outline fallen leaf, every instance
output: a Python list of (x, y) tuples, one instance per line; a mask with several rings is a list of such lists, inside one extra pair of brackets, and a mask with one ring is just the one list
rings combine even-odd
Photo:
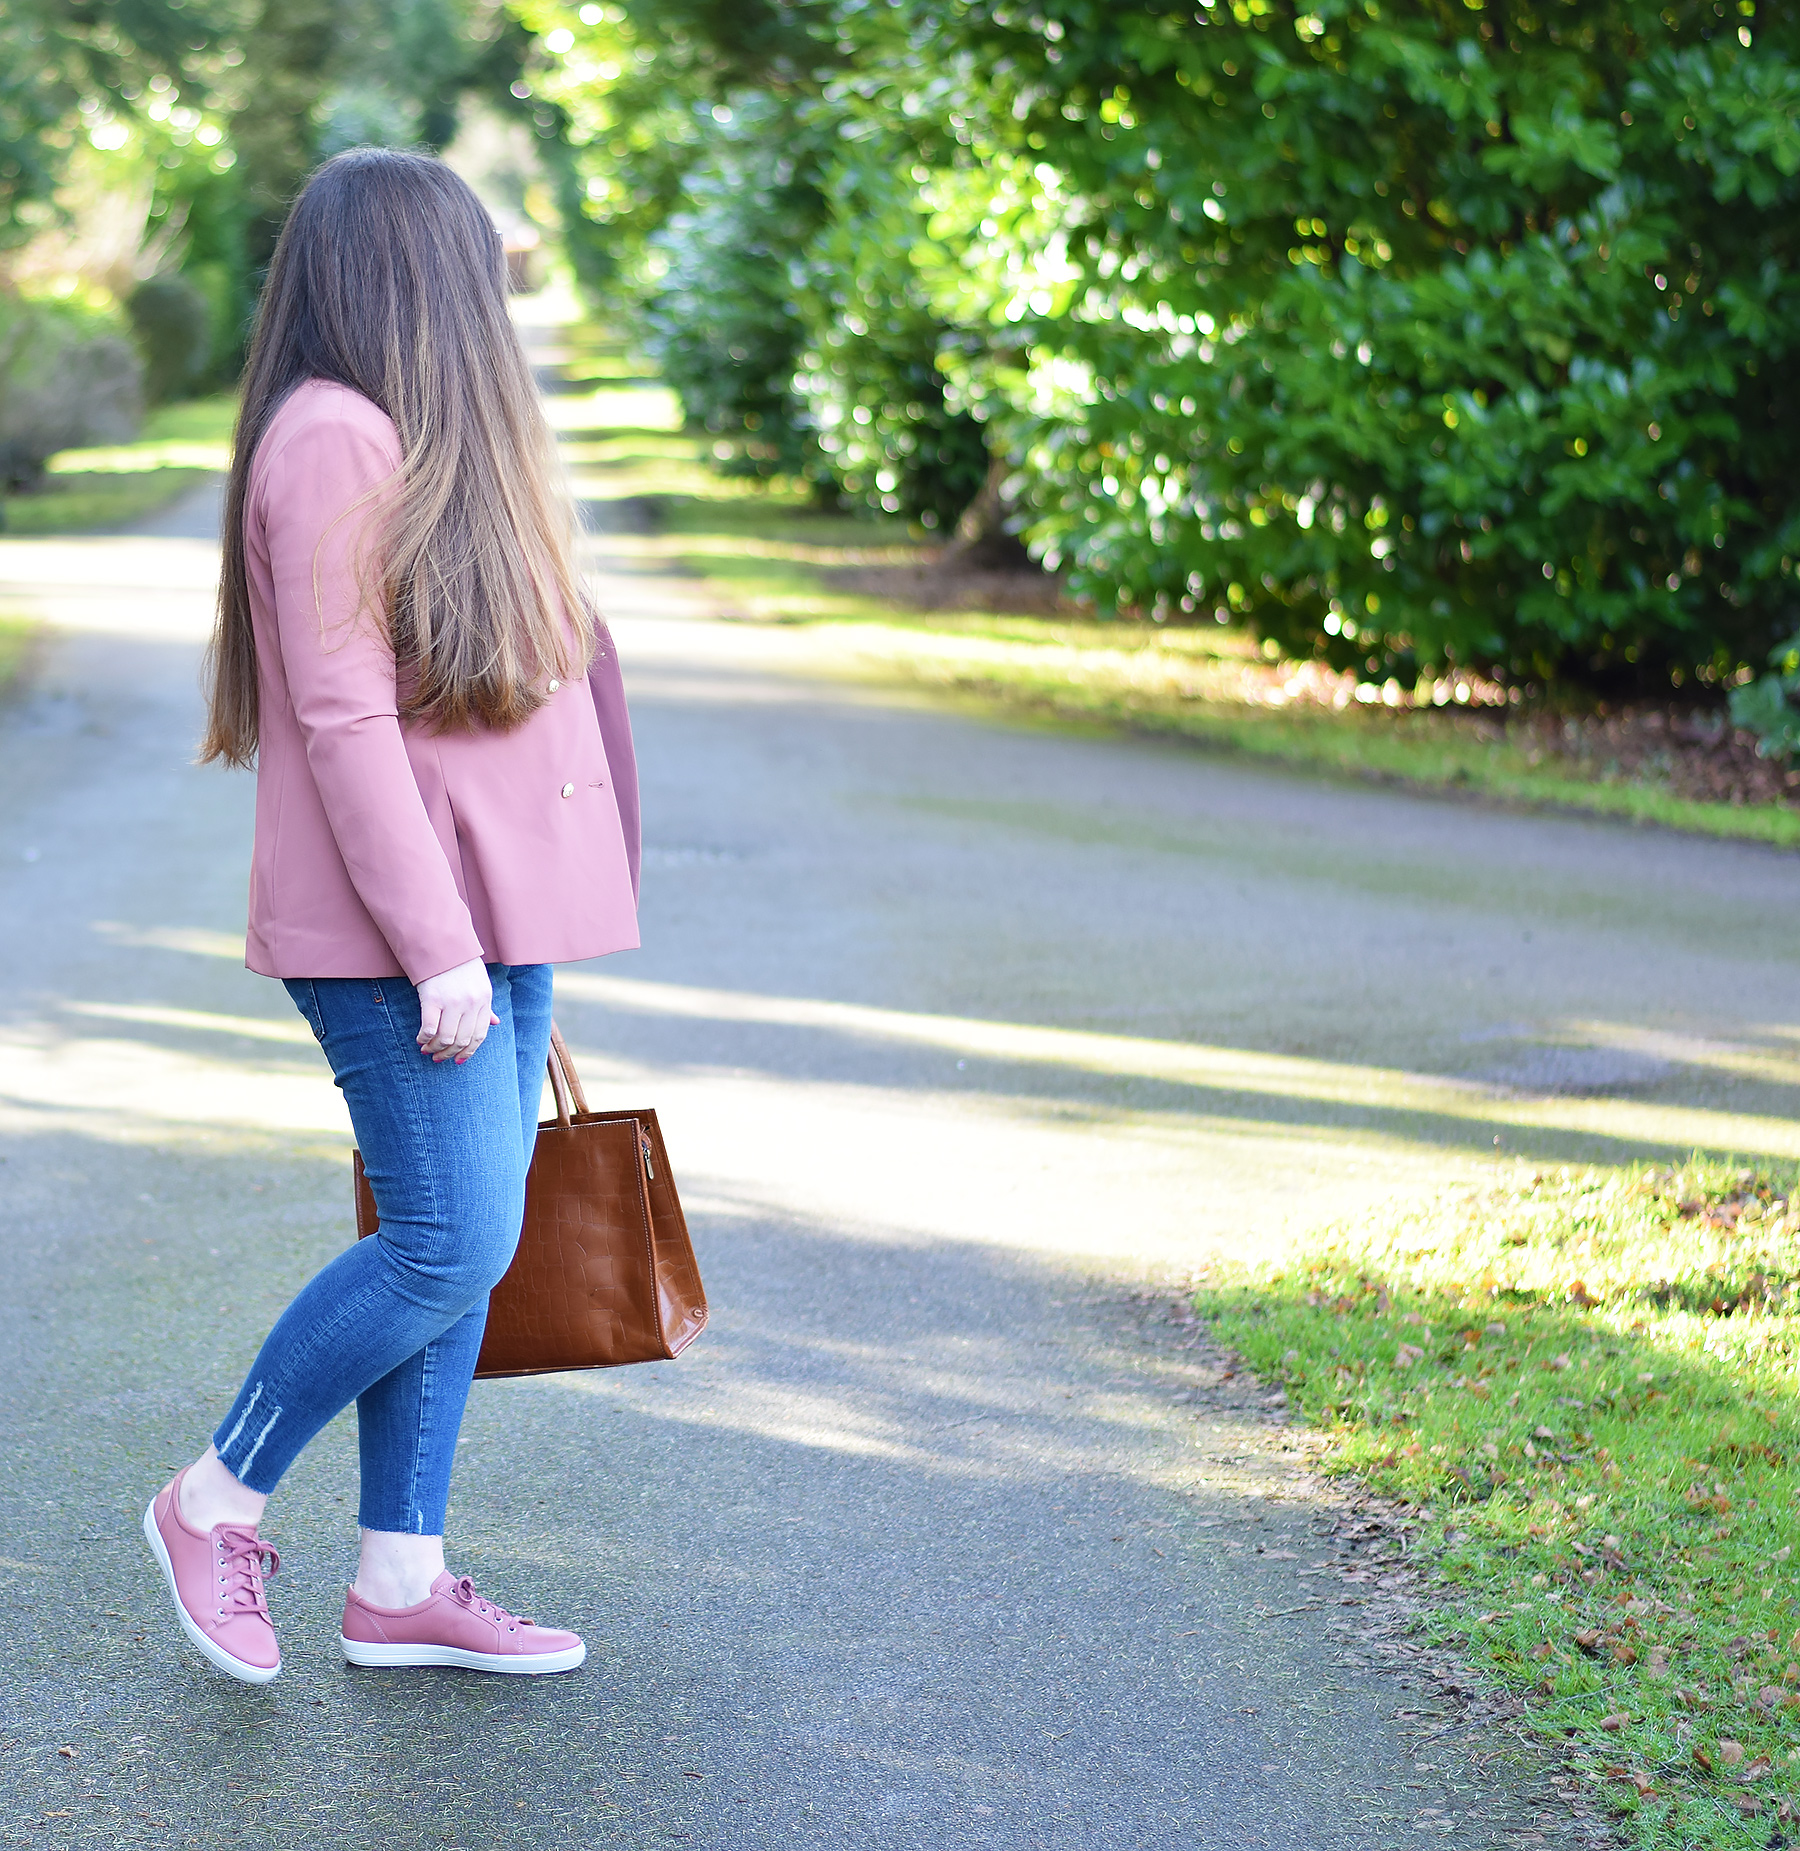
[(73, 1760), (77, 1757), (77, 1751), (71, 1746), (63, 1746), (58, 1749), (57, 1753), (61, 1757)]
[(1631, 1718), (1629, 1714), (1624, 1712), (1616, 1712), (1603, 1717), (1600, 1721), (1599, 1726), (1604, 1732), (1616, 1732), (1629, 1725)]
[(1612, 1648), (1612, 1655), (1619, 1664), (1629, 1666), (1637, 1661), (1638, 1655), (1636, 1649), (1628, 1644), (1615, 1644)]
[(1556, 1371), (1564, 1371), (1572, 1367), (1572, 1357), (1567, 1353), (1562, 1353), (1548, 1360), (1544, 1365), (1547, 1370)]
[(1592, 1653), (1598, 1645), (1600, 1636), (1597, 1630), (1585, 1630), (1576, 1632), (1573, 1636), (1575, 1643), (1582, 1651)]
[(1723, 1765), (1730, 1767), (1737, 1766), (1745, 1759), (1745, 1751), (1741, 1743), (1729, 1738), (1720, 1738), (1716, 1744), (1719, 1762)]
[(1714, 1772), (1714, 1761), (1704, 1747), (1697, 1746), (1693, 1752), (1693, 1761), (1708, 1773)]
[(1661, 1648), (1653, 1648), (1648, 1656), (1644, 1666), (1646, 1675), (1657, 1680), (1666, 1679), (1670, 1674), (1670, 1665), (1667, 1657)]
[(1772, 1709), (1780, 1705), (1785, 1694), (1778, 1686), (1769, 1685), (1763, 1687), (1759, 1693), (1758, 1701), (1764, 1708)]
[(1555, 1433), (1545, 1425), (1541, 1424), (1533, 1430), (1533, 1438), (1552, 1441), (1557, 1437)]
[(1402, 1343), (1397, 1346), (1395, 1362), (1398, 1369), (1409, 1369), (1423, 1359), (1425, 1353), (1421, 1347), (1408, 1343)]
[(1530, 1655), (1534, 1660), (1541, 1661), (1547, 1660), (1554, 1655), (1554, 1648), (1549, 1642), (1545, 1641), (1533, 1649)]
[(1759, 1797), (1750, 1793), (1735, 1795), (1735, 1803), (1741, 1814), (1747, 1817), (1759, 1814), (1762, 1809), (1762, 1803)]
[(1743, 1767), (1740, 1779), (1746, 1782), (1759, 1780), (1768, 1774), (1773, 1764), (1770, 1755), (1760, 1754)]

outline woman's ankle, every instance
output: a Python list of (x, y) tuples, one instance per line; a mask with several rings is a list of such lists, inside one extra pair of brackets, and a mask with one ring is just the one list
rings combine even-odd
[(437, 1577), (445, 1571), (442, 1537), (364, 1529), (358, 1572), (352, 1588), (357, 1597), (375, 1607), (393, 1610), (417, 1606), (426, 1600)]
[(210, 1447), (182, 1476), (179, 1492), (179, 1508), (182, 1519), (193, 1529), (207, 1531), (224, 1524), (256, 1529), (268, 1498), (243, 1485), (221, 1462), (214, 1448)]

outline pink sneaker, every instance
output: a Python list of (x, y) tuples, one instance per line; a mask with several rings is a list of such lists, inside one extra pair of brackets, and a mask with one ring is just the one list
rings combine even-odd
[(513, 1615), (477, 1595), (469, 1577), (455, 1578), (446, 1571), (437, 1577), (425, 1602), (397, 1610), (376, 1607), (351, 1590), (347, 1596), (340, 1643), (346, 1661), (361, 1666), (452, 1666), (499, 1673), (539, 1674), (569, 1671), (584, 1663), (586, 1644), (574, 1633), (541, 1627), (529, 1619)]
[(180, 1514), (179, 1492), (185, 1469), (157, 1494), (145, 1512), (142, 1530), (164, 1573), (182, 1629), (199, 1651), (217, 1667), (243, 1682), (258, 1684), (272, 1680), (281, 1671), (280, 1654), (266, 1601), (265, 1578), (279, 1570), (279, 1553), (257, 1537), (254, 1527), (219, 1525), (204, 1533), (191, 1527)]

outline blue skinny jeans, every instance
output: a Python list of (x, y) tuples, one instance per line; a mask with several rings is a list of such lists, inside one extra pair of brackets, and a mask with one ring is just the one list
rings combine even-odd
[(289, 980), (286, 986), (323, 1048), (345, 1099), (379, 1211), (379, 1232), (350, 1246), (313, 1277), (277, 1321), (213, 1440), (219, 1456), (241, 1483), (269, 1494), (308, 1441), (352, 1399), (357, 1403), (361, 1473), (360, 1524), (370, 1530), (442, 1535), (457, 1437), (485, 1325), (489, 1292), (508, 1269), (518, 1240), (551, 1026), (552, 967), (488, 965), (498, 1023), (466, 1063), (434, 1062), (416, 1046), (422, 1013), (416, 989), (402, 978)]

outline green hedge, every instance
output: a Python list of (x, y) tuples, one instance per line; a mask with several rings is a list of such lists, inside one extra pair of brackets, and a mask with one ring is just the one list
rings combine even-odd
[[(670, 282), (640, 274), (666, 354), (728, 313), (733, 263), (752, 276), (769, 402), (846, 489), (925, 519), (969, 491), (985, 449), (1009, 458), (1011, 523), (1103, 609), (1244, 620), (1288, 650), (1382, 677), (1459, 663), (1521, 680), (1660, 687), (1731, 682), (1797, 630), (1794, 361), (1800, 194), (1800, 17), (1720, 0), (1349, 0), (1099, 4), (1086, 0), (840, 0), (814, 10), (736, 7), (730, 57), (712, 8), (688, 8), (674, 25), (635, 0), (602, 10), (534, 7), (531, 22), (575, 41), (543, 79), (576, 126), (603, 224), (665, 223)], [(648, 164), (633, 122), (680, 121), (685, 155)], [(743, 56), (761, 15), (792, 12), (780, 60)], [(772, 178), (804, 155), (807, 206), (787, 211)], [(704, 408), (704, 368), (676, 380)]]
[(0, 488), (31, 486), (41, 477), (46, 459), (61, 449), (126, 439), (135, 433), (143, 410), (142, 367), (123, 317), (73, 302), (31, 300), (0, 290)]

